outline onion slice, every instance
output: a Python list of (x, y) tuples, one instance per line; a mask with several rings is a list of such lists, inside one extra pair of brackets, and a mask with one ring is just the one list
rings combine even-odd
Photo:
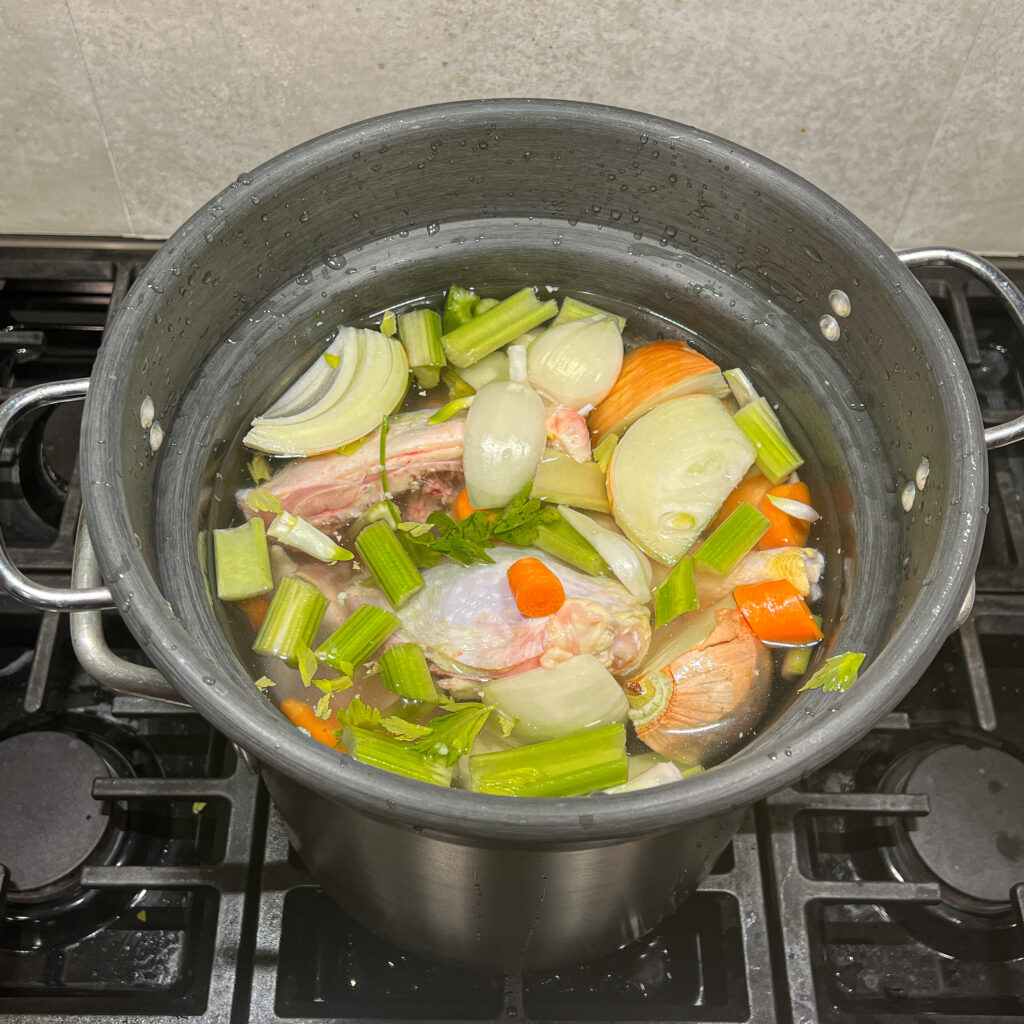
[(805, 522), (812, 523), (816, 522), (821, 516), (809, 505), (789, 498), (768, 494), (767, 497), (770, 502), (781, 511), (794, 518)]
[(604, 559), (614, 574), (637, 600), (645, 604), (651, 600), (652, 569), (649, 559), (624, 537), (600, 526), (583, 513), (560, 504), (558, 508), (563, 518), (594, 547)]

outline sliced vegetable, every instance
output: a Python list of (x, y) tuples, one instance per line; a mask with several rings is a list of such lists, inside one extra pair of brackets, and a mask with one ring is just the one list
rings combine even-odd
[(342, 734), (344, 746), (355, 759), (363, 763), (419, 781), (445, 787), (451, 786), (452, 770), (441, 761), (423, 756), (411, 747), (409, 743), (356, 726), (346, 725)]
[(784, 678), (793, 679), (801, 677), (807, 671), (814, 648), (809, 646), (794, 647), (787, 650), (783, 658), (780, 669), (781, 674)]
[(294, 698), (286, 698), (281, 702), (280, 710), (297, 728), (305, 730), (313, 739), (337, 751), (339, 745), (334, 726), (316, 715), (313, 708), (301, 700)]
[(618, 441), (618, 435), (610, 433), (605, 435), (598, 445), (593, 450), (592, 457), (603, 473), (607, 473), (611, 458)]
[(295, 668), (300, 650), (307, 648), (315, 635), (328, 605), (328, 601), (316, 587), (304, 580), (294, 577), (287, 577), (281, 580), (252, 647), (255, 653), (280, 658)]
[(405, 349), (409, 365), (416, 377), (417, 382), (422, 388), (429, 389), (436, 386), (440, 379), (440, 369), (446, 364), (441, 342), (441, 318), (435, 310), (421, 309), (402, 314), (398, 319), (397, 325), (399, 337)]
[(274, 588), (263, 520), (256, 516), (238, 527), (226, 529), (215, 529), (213, 533), (217, 592), (219, 598), (224, 601), (236, 601), (266, 593)]
[(803, 599), (798, 592), (788, 580), (772, 580), (761, 583), (737, 586), (733, 592), (738, 608), (754, 633), (765, 643), (792, 645), (813, 644), (823, 639), (823, 634)]
[(769, 529), (769, 519), (751, 505), (743, 501), (735, 510), (703, 543), (693, 556), (695, 563), (721, 576), (728, 575)]
[(604, 575), (611, 572), (605, 561), (592, 545), (574, 528), (565, 520), (559, 516), (553, 522), (540, 524), (534, 545), (542, 551), (555, 557), (567, 565), (593, 576)]
[(473, 400), (473, 395), (453, 400), (440, 408), (429, 417), (428, 424), (434, 425), (446, 422), (458, 413), (470, 406)]
[(475, 755), (470, 758), (471, 787), (474, 792), (518, 796), (561, 797), (581, 794), (623, 783), (627, 777), (627, 760), (625, 752), (625, 728), (617, 723), (588, 730), (566, 737), (495, 753)]
[(770, 481), (759, 471), (755, 471), (744, 478), (727, 497), (711, 523), (712, 529), (717, 529), (725, 520), (742, 502), (746, 502), (759, 509), (772, 486)]
[(696, 573), (697, 593), (702, 605), (707, 605), (729, 595), (736, 586), (763, 582), (774, 579), (787, 579), (805, 599), (817, 600), (819, 583), (824, 571), (824, 557), (818, 550), (811, 548), (784, 547), (765, 550), (753, 550), (724, 578), (716, 573), (698, 568)]
[(627, 318), (609, 312), (572, 297), (566, 296), (563, 300), (558, 314), (552, 322), (552, 327), (562, 324), (598, 315), (612, 319), (615, 323), (620, 333), (624, 330)]
[(865, 654), (849, 652), (828, 659), (823, 665), (800, 690), (821, 689), (825, 692), (846, 692), (857, 680), (860, 668), (865, 658)]
[(245, 498), (246, 506), (253, 512), (270, 512), (278, 515), (282, 510), (281, 502), (277, 495), (270, 491), (268, 487), (259, 486), (248, 491)]
[(450, 704), (453, 710), (430, 721), (430, 733), (413, 742), (413, 747), (421, 756), (439, 759), (450, 768), (472, 748), (477, 736), (492, 714), (492, 708), (475, 702), (458, 705)]
[(625, 355), (620, 373), (611, 391), (590, 415), (589, 424), (597, 440), (611, 432), (620, 433), (659, 404), (684, 395), (699, 393), (721, 398), (729, 394), (729, 388), (717, 365), (680, 340), (661, 340), (640, 346)]
[(693, 558), (683, 557), (659, 586), (654, 589), (653, 594), (655, 617), (654, 625), (656, 630), (684, 613), (698, 608)]
[[(336, 334), (321, 358), (316, 359), (278, 400), (257, 421), (273, 421), (280, 424), (306, 418), (305, 411), (312, 409), (334, 389), (338, 388), (338, 395), (348, 386), (358, 364), (359, 354), (358, 347), (350, 344), (355, 328), (342, 328)], [(337, 372), (346, 353), (348, 361), (345, 371), (340, 376)]]
[(420, 701), (436, 704), (442, 699), (433, 681), (422, 647), (413, 643), (394, 644), (382, 652), (378, 663), (384, 685), (391, 691), (408, 700)]
[(358, 534), (355, 544), (358, 554), (393, 607), (397, 609), (424, 585), (423, 578), (412, 559), (396, 536), (390, 525), (384, 521), (376, 521), (367, 526)]
[(533, 479), (533, 494), (542, 500), (595, 511), (610, 512), (605, 482), (605, 476), (596, 462), (579, 462), (563, 452), (550, 448), (545, 448)]
[(365, 663), (377, 649), (400, 625), (399, 619), (392, 613), (373, 605), (365, 604), (359, 607), (321, 645), (316, 652), (317, 657), (340, 671), (345, 671)]
[(516, 339), (523, 333), (553, 317), (557, 311), (557, 304), (552, 300), (543, 303), (532, 288), (527, 287), (502, 301), (487, 312), (452, 329), (446, 328), (441, 341), (448, 360), (457, 367), (466, 367), (505, 344)]
[(516, 721), (511, 733), (516, 738), (529, 742), (555, 739), (600, 726), (625, 721), (628, 710), (628, 702), (622, 689), (605, 667), (593, 655), (578, 655), (550, 669), (541, 668), (489, 682), (484, 689), (483, 699)]
[(451, 514), (454, 521), (459, 522), (469, 517), (476, 511), (470, 503), (467, 491), (464, 487), (459, 493), (453, 506)]
[(270, 605), (270, 598), (264, 595), (259, 595), (250, 598), (246, 598), (238, 602), (238, 606), (248, 618), (254, 633), (258, 631), (265, 617)]
[(500, 300), (490, 297), (481, 297), (478, 303), (474, 315), (478, 316), (492, 309), (498, 305)]
[(458, 373), (450, 366), (445, 366), (440, 372), (440, 379), (448, 388), (450, 400), (472, 396), (476, 390)]
[(390, 309), (383, 314), (381, 322), (380, 331), (385, 337), (393, 337), (396, 332), (398, 326), (396, 314)]
[[(267, 531), (268, 535), (286, 546), (302, 551), (320, 561), (331, 564), (352, 559), (352, 553), (339, 545), (330, 537), (302, 518), (283, 511), (273, 520)], [(255, 518), (249, 522), (262, 522)]]
[(509, 380), (508, 353), (504, 350), (498, 350), (484, 357), (472, 365), (462, 369), (459, 376), (477, 392), (487, 384), (495, 380)]
[(540, 560), (532, 557), (517, 559), (507, 570), (507, 578), (518, 609), (523, 616), (530, 618), (538, 618), (552, 615), (560, 609), (565, 601), (565, 591), (559, 578)]
[(467, 491), (472, 505), (478, 508), (495, 508), (504, 506), (532, 480), (543, 453), (546, 436), (544, 408), (540, 398), (525, 382), (525, 350), (518, 345), (510, 348), (510, 381), (489, 383), (478, 392), (468, 414), (465, 430), (463, 460)]
[(759, 542), (760, 548), (776, 548), (790, 546), (802, 547), (806, 543), (811, 523), (805, 519), (795, 517), (784, 507), (779, 507), (778, 500), (795, 502), (809, 508), (810, 496), (809, 489), (805, 483), (800, 482), (790, 485), (781, 485), (770, 490), (759, 506), (771, 525)]
[(693, 395), (665, 402), (632, 424), (614, 449), (607, 477), (608, 493), (616, 521), (625, 534), (651, 556), (668, 565), (674, 564), (693, 544), (727, 496), (733, 490), (754, 462), (755, 450), (718, 399), (706, 395)]
[(734, 368), (724, 371), (723, 375), (739, 407), (741, 408), (757, 400), (760, 396), (744, 371), (739, 368)]
[(663, 761), (653, 766), (635, 777), (620, 785), (608, 788), (604, 791), (611, 794), (632, 792), (683, 780), (683, 774), (675, 763), (671, 761)]
[(443, 319), (443, 331), (447, 333), (472, 319), (481, 298), (471, 290), (452, 284), (448, 290), (444, 304)]
[(609, 394), (623, 365), (623, 344), (619, 329), (611, 318), (599, 314), (550, 327), (529, 348), (529, 381), (536, 389), (556, 402), (577, 408), (587, 404), (597, 404)]
[(648, 559), (622, 536), (600, 526), (583, 513), (565, 506), (559, 506), (559, 514), (589, 542), (607, 563), (612, 572), (638, 601), (645, 604), (651, 599), (650, 586), (653, 575)]
[(804, 462), (788, 438), (778, 418), (766, 399), (762, 397), (739, 409), (735, 415), (736, 422), (756, 449), (758, 468), (774, 485), (778, 485)]

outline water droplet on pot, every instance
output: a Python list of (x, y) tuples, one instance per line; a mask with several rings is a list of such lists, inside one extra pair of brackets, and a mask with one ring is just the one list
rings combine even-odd
[(910, 481), (904, 487), (901, 493), (901, 504), (906, 512), (910, 512), (913, 508), (917, 492), (916, 482)]
[(140, 423), (143, 429), (149, 429), (153, 424), (155, 417), (155, 406), (151, 396), (146, 396), (140, 406)]
[(152, 451), (155, 452), (160, 448), (164, 438), (164, 431), (158, 421), (152, 423), (149, 435), (149, 443)]
[(242, 185), (247, 185), (251, 184), (253, 179), (251, 175), (247, 173), (239, 174), (236, 180), (237, 184)]
[(918, 490), (923, 491), (926, 485), (930, 472), (930, 461), (927, 457), (923, 457), (915, 473), (915, 482)]
[(837, 320), (831, 314), (826, 314), (821, 317), (819, 321), (819, 328), (822, 335), (827, 341), (837, 341), (842, 333)]
[(432, 236), (436, 234), (439, 230), (439, 225), (437, 222), (433, 222), (427, 226), (427, 233)]
[(306, 223), (309, 219), (309, 213), (306, 211), (302, 211), (298, 218), (301, 223)]
[(343, 255), (332, 254), (325, 261), (325, 266), (331, 269), (340, 269), (345, 268), (347, 261)]
[(835, 315), (842, 318), (850, 316), (852, 309), (852, 304), (848, 294), (839, 289), (834, 289), (829, 294), (828, 298), (830, 306)]

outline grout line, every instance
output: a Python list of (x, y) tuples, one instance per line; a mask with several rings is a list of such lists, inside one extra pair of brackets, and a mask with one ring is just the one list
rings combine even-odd
[[(918, 190), (919, 185), (936, 147), (943, 128), (946, 123), (950, 108), (965, 73), (982, 28), (985, 23), (994, 4), (994, 0), (988, 0), (978, 20), (976, 28), (962, 60), (958, 75), (948, 95), (945, 107), (938, 121), (932, 140), (915, 176), (897, 220), (893, 238), (894, 244), (899, 245), (908, 210)], [(942, 241), (936, 238), (936, 242)]]
[(93, 99), (99, 123), (101, 135), (115, 181), (122, 203), (123, 210), (127, 221), (129, 235), (135, 235), (135, 227), (125, 191), (109, 139), (98, 97), (89, 66), (84, 53), (81, 40), (70, 6), (69, 0), (64, 0), (64, 4), (68, 17), (74, 39)]

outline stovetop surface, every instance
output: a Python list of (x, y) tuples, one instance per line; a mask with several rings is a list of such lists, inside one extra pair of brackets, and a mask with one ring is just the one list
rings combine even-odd
[[(1024, 1020), (1024, 507), (1024, 456), (1013, 447), (990, 453), (991, 507), (973, 616), (948, 640), (914, 691), (878, 727), (829, 765), (754, 808), (696, 896), (651, 935), (603, 960), (556, 971), (510, 976), (442, 967), (403, 953), (359, 926), (325, 896), (305, 873), (261, 784), (225, 739), (188, 708), (113, 694), (90, 678), (74, 659), (66, 616), (29, 609), (0, 593), (0, 865), (0, 894), (7, 893), (0, 925), (0, 1015), (27, 1021), (524, 1021), (903, 1022), (925, 1016), (963, 1023)], [(0, 238), (0, 398), (32, 383), (87, 375), (110, 316), (154, 250), (155, 243)], [(80, 505), (75, 459), (80, 408), (68, 404), (23, 422), (0, 453), (0, 528), (19, 565), (44, 583), (67, 584)], [(921, 269), (919, 277), (960, 343), (988, 424), (1024, 412), (1024, 341), (987, 289), (952, 267)], [(115, 612), (104, 612), (104, 632), (116, 655), (141, 666), (146, 659)], [(1024, 261), (1007, 261), (1003, 267), (1024, 286)]]

